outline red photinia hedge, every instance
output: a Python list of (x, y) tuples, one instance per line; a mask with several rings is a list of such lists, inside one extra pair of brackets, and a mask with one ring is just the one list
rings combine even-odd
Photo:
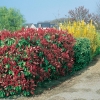
[(71, 71), (74, 63), (74, 53), (73, 48), (75, 40), (74, 39), (71, 35), (63, 31), (60, 31), (52, 28), (48, 29), (37, 29), (39, 30), (28, 28), (30, 29), (23, 29), (19, 31), (17, 31), (13, 33), (7, 32), (9, 31), (4, 31), (0, 32), (0, 36), (1, 36), (0, 40), (1, 44), (0, 49), (0, 97), (2, 97), (21, 93), (26, 96), (34, 93), (34, 90), (37, 84), (49, 78), (53, 79), (61, 75), (64, 75)]

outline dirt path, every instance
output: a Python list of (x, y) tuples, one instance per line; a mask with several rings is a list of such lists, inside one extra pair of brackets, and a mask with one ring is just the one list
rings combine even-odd
[(34, 97), (30, 97), (28, 98), (24, 97), (20, 97), (15, 100), (100, 100), (100, 55), (95, 59), (94, 60), (87, 69), (82, 70), (80, 73), (78, 71), (77, 75), (74, 76), (70, 79), (66, 81), (54, 88), (53, 89), (44, 91), (42, 94)]

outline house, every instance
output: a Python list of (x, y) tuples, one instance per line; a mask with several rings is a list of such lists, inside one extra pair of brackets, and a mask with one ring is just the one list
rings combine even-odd
[(56, 25), (55, 24), (51, 24), (48, 22), (39, 22), (41, 23), (37, 23), (37, 28), (43, 28), (44, 29), (48, 28), (52, 28)]
[(25, 24), (25, 28), (35, 28), (36, 30), (36, 26), (32, 23), (28, 23), (30, 24)]
[(55, 24), (50, 24), (50, 28), (56, 27), (55, 26)]
[(51, 28), (55, 27), (55, 24), (51, 24), (50, 22), (42, 22), (35, 24), (31, 23), (25, 24), (24, 27), (27, 28), (36, 28), (34, 29), (41, 28), (46, 29), (47, 28)]

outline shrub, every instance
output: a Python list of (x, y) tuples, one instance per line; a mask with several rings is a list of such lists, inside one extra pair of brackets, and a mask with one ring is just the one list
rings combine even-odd
[(76, 38), (85, 37), (83, 38), (88, 38), (90, 40), (91, 44), (91, 51), (92, 49), (91, 55), (93, 56), (95, 54), (96, 50), (100, 45), (100, 40), (98, 40), (98, 35), (96, 31), (95, 27), (92, 23), (92, 20), (91, 22), (87, 24), (82, 20), (83, 21), (79, 21), (71, 23), (69, 22), (70, 23), (65, 23), (61, 25), (60, 26), (62, 30), (66, 30)]
[(36, 30), (34, 29), (23, 29), (19, 31), (12, 33), (5, 31), (0, 32), (1, 37), (0, 42), (1, 42), (0, 49), (0, 97), (10, 96), (16, 94), (21, 94), (21, 93), (25, 96), (30, 96), (28, 95), (34, 94), (35, 87), (36, 87), (38, 83), (42, 82), (47, 79), (54, 79), (59, 77), (59, 76), (67, 74), (67, 73), (72, 71), (73, 66), (74, 62), (74, 53), (73, 48), (75, 41), (75, 40), (71, 35), (66, 32), (55, 30), (57, 29), (46, 29), (45, 30), (41, 29)]
[(78, 38), (77, 37), (76, 42), (74, 46), (74, 57), (75, 61), (73, 69), (75, 71), (77, 71), (87, 66), (91, 60), (91, 51), (90, 44), (90, 40), (86, 38)]
[(100, 33), (97, 34), (97, 38), (98, 42), (97, 40), (98, 47), (96, 49), (96, 53), (95, 51), (94, 56), (99, 55), (100, 53)]

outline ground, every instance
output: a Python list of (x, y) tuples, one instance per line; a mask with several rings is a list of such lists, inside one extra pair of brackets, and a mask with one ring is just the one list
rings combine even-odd
[(83, 69), (85, 70), (82, 70), (73, 76), (69, 79), (68, 79), (54, 88), (49, 90), (45, 90), (42, 94), (34, 96), (35, 97), (19, 97), (15, 99), (12, 100), (100, 100), (100, 55), (96, 57), (89, 66), (90, 67)]

